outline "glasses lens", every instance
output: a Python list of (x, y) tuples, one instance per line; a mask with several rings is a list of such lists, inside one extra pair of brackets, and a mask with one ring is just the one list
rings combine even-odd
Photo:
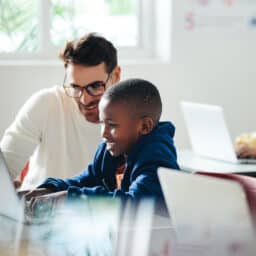
[(67, 95), (71, 97), (80, 97), (81, 93), (81, 89), (79, 88), (75, 88), (71, 86), (65, 86), (65, 90)]
[(104, 93), (105, 89), (105, 83), (103, 82), (95, 82), (91, 84), (86, 87), (86, 89), (89, 94), (94, 96), (101, 95)]

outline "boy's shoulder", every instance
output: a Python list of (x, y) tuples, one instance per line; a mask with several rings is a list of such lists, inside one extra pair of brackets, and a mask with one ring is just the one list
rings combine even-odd
[(133, 149), (130, 153), (130, 157), (133, 158), (137, 159), (138, 158), (142, 158), (153, 159), (161, 157), (161, 156), (166, 157), (166, 155), (169, 155), (169, 152), (174, 150), (175, 148), (173, 140), (174, 132), (175, 134), (175, 129), (174, 125), (170, 122), (159, 122), (159, 124), (148, 134), (141, 137), (134, 146)]
[(155, 128), (156, 132), (168, 132), (173, 133), (174, 136), (175, 128), (174, 124), (170, 121), (162, 121), (160, 122), (159, 122)]
[[(163, 141), (168, 141), (169, 139), (173, 139), (175, 132), (175, 126), (169, 121), (161, 121), (163, 122), (159, 122), (153, 130), (148, 134), (142, 138), (142, 142), (144, 141), (145, 143), (149, 142), (153, 143), (154, 141), (155, 143)], [(138, 142), (140, 142), (139, 140)]]

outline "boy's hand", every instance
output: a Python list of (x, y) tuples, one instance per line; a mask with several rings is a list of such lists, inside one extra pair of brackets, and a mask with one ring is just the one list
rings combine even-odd
[(20, 198), (24, 198), (26, 200), (24, 201), (29, 201), (31, 198), (44, 195), (48, 194), (53, 193), (52, 191), (46, 188), (36, 188), (38, 189), (28, 190), (24, 190), (18, 191), (18, 195)]
[(27, 211), (33, 216), (40, 216), (40, 213), (44, 213), (48, 211), (50, 211), (55, 208), (66, 200), (67, 192), (68, 191), (61, 191), (59, 192), (53, 193), (45, 195), (32, 197), (28, 203), (27, 206)]

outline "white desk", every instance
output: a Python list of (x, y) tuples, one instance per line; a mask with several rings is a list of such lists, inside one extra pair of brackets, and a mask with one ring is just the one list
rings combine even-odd
[(0, 215), (0, 256), (11, 256), (15, 255), (19, 256), (38, 255), (44, 256), (45, 255), (50, 255), (46, 253), (47, 244), (46, 239), (51, 230), (48, 226), (38, 225), (30, 226), (26, 226), (13, 220), (6, 217)]
[[(25, 226), (21, 224), (22, 226), (21, 234), (17, 234), (19, 231), (18, 223), (5, 217), (0, 215), (0, 256), (23, 256), (36, 255), (43, 256), (82, 255), (88, 255), (83, 253), (85, 251), (82, 247), (88, 245), (86, 241), (91, 235), (92, 230), (90, 228), (87, 230), (83, 228), (86, 223), (79, 222), (81, 229), (69, 230), (69, 223), (70, 219), (66, 218), (67, 222), (65, 226), (61, 225), (62, 226), (59, 230), (51, 227), (51, 225), (37, 225)], [(173, 240), (173, 229), (169, 217), (165, 217), (158, 215), (153, 215), (153, 221), (149, 235), (150, 242), (149, 247), (150, 253), (147, 255), (162, 255), (169, 243), (172, 238)], [(102, 244), (102, 251), (107, 250), (103, 243), (100, 244), (101, 239), (109, 238), (99, 232), (99, 236), (95, 237), (95, 245), (99, 247), (99, 251)], [(137, 228), (144, 231), (148, 229), (143, 226)], [(109, 253), (104, 253), (100, 254), (96, 253), (92, 255), (109, 255)], [(140, 243), (136, 245), (137, 247), (141, 244), (141, 240), (135, 240)], [(140, 233), (136, 234), (144, 237), (144, 233)], [(129, 236), (127, 245), (132, 240)], [(121, 236), (119, 232), (117, 236)], [(93, 246), (93, 242), (89, 244)], [(64, 230), (67, 233), (63, 233)], [(134, 235), (136, 232), (132, 232)], [(97, 237), (99, 240), (97, 243)], [(130, 255), (129, 253), (124, 255)], [(97, 226), (96, 229), (100, 227)]]
[(190, 172), (199, 171), (217, 172), (226, 173), (237, 173), (246, 174), (252, 176), (256, 176), (256, 164), (236, 164), (212, 159), (203, 157), (196, 155), (190, 150), (180, 150), (177, 152), (178, 158), (178, 162), (182, 170)]

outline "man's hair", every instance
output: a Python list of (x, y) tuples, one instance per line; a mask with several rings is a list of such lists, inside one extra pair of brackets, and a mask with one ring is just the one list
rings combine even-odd
[(114, 86), (107, 89), (103, 96), (106, 99), (111, 103), (115, 104), (116, 103), (122, 103), (126, 104), (132, 115), (133, 114), (138, 115), (142, 117), (152, 117), (155, 126), (157, 124), (160, 118), (162, 110), (162, 104), (160, 95), (158, 89), (151, 82), (141, 79), (130, 79), (121, 82)]
[(95, 66), (99, 64), (104, 63), (106, 67), (106, 71), (109, 75), (117, 65), (117, 51), (113, 44), (109, 41), (103, 37), (98, 35), (95, 33), (91, 33), (77, 40), (71, 41), (67, 43), (64, 49), (60, 52), (59, 56), (64, 62), (65, 67), (70, 63), (83, 65), (88, 66)]

